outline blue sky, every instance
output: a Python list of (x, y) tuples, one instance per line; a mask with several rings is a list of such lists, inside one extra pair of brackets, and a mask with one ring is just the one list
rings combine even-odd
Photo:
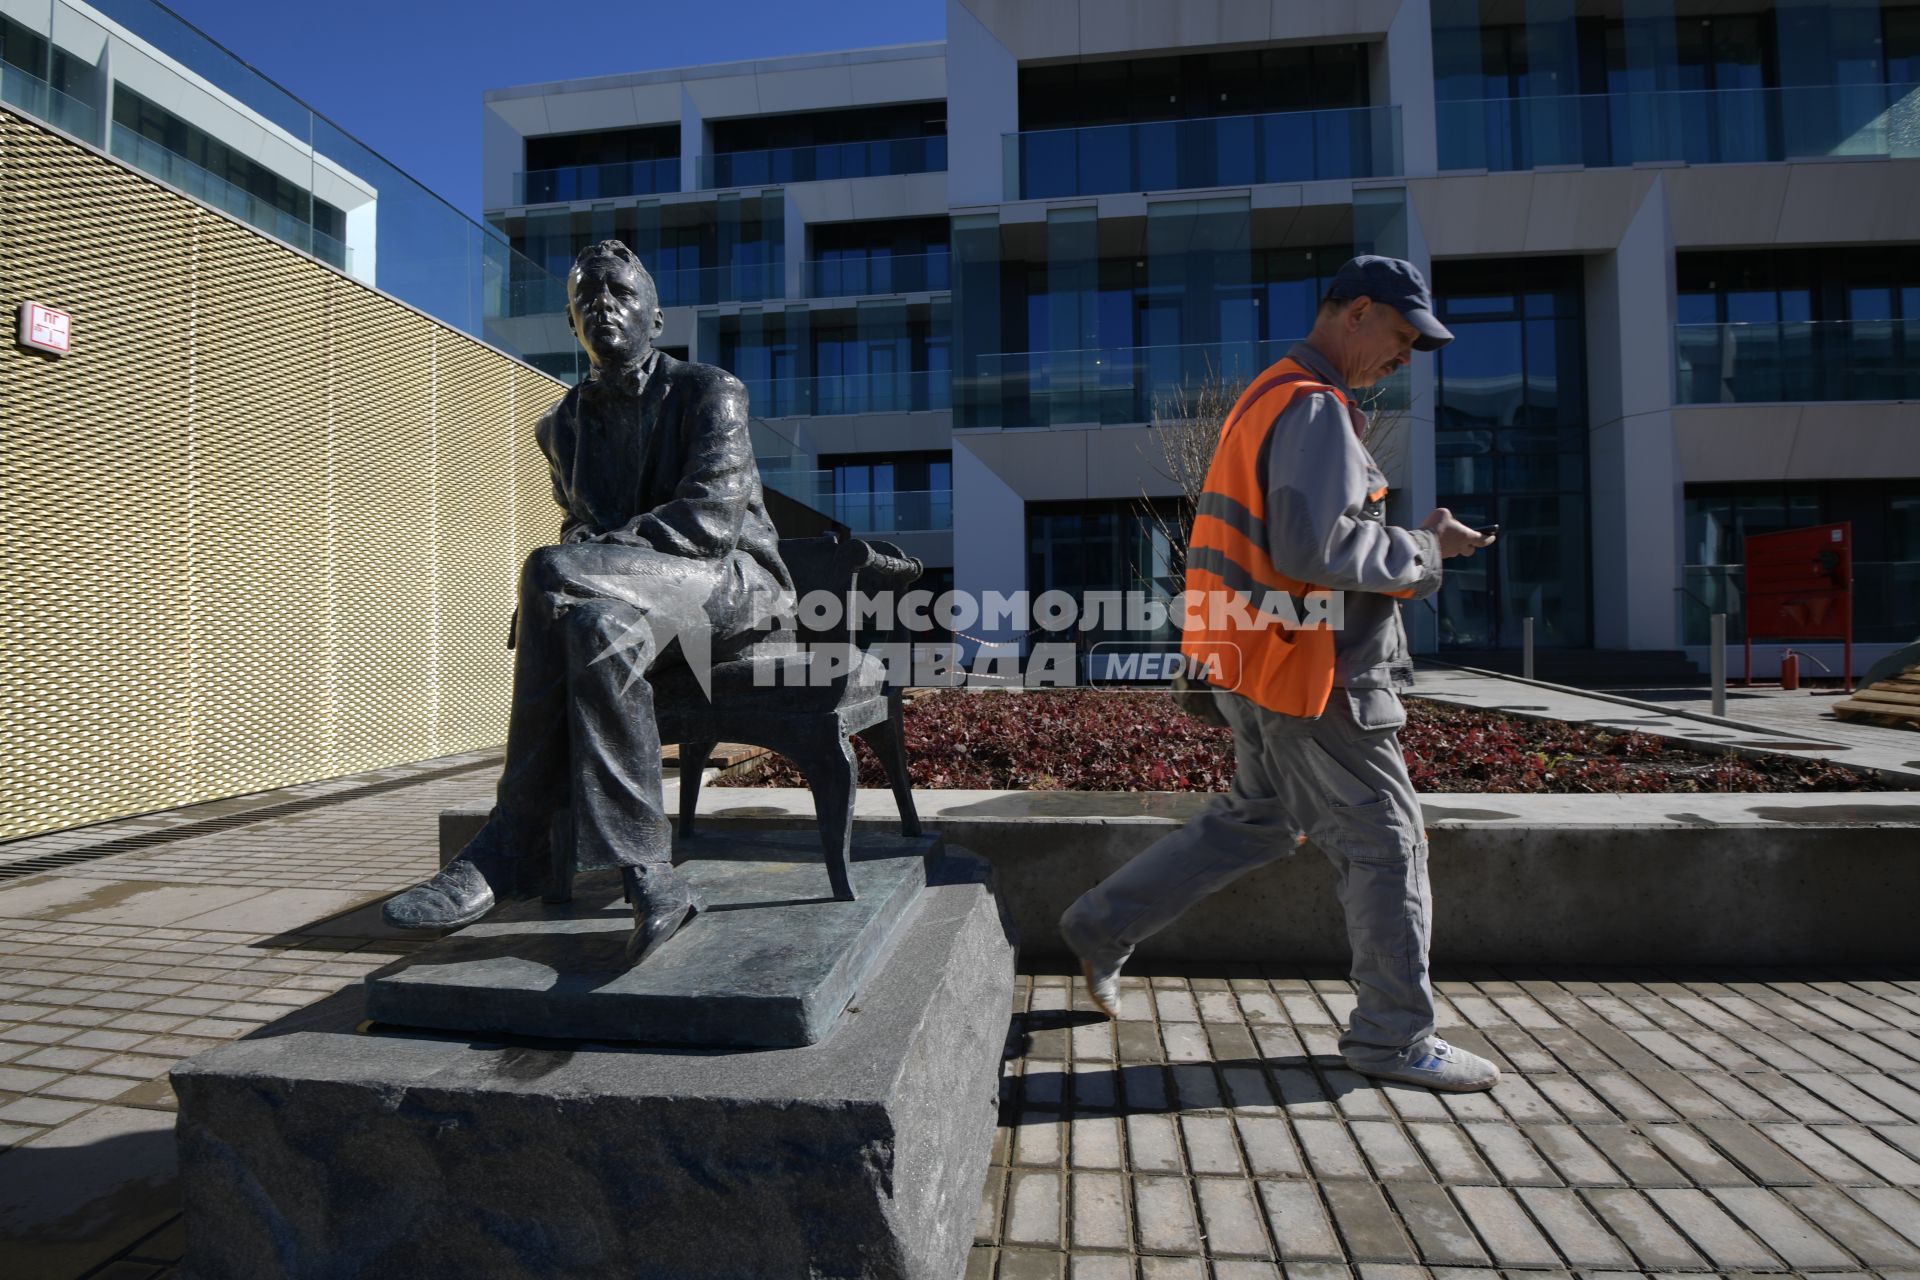
[(177, 13), (475, 219), (479, 209), (482, 91), (514, 84), (768, 56), (943, 39), (945, 0), (694, 0), (658, 5), (541, 0), (338, 0), (329, 5), (293, 7), (259, 0), (166, 0)]

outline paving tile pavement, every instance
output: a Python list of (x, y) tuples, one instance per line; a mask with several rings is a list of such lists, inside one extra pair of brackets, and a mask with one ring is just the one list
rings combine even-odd
[[(1438, 985), (1442, 1034), (1499, 1062), (1508, 1074), (1492, 1095), (1451, 1096), (1368, 1081), (1343, 1067), (1336, 1042), (1354, 993), (1336, 973), (1248, 968), (1124, 978), (1119, 1021), (1101, 1019), (1067, 975), (1034, 972), (1020, 978), (1010, 1024), (999, 1133), (981, 1198), (968, 1280), (1353, 1280), (1431, 1277), (1813, 1274), (1920, 1278), (1920, 970), (1494, 970), (1443, 972)], [(0, 1272), (12, 1280), (176, 1277), (183, 1246), (174, 1184), (170, 1066), (346, 986), (417, 943), (378, 925), (377, 902), (435, 865), (438, 811), (486, 804), (498, 758), (474, 755), (0, 845)]]
[(1473, 968), (1440, 975), (1441, 1034), (1500, 1063), (1506, 1075), (1490, 1095), (1448, 1095), (1371, 1081), (1346, 1069), (1337, 1052), (1338, 1027), (1352, 1007), (1352, 989), (1333, 974), (1249, 967), (1123, 978), (1119, 1021), (1105, 1021), (1068, 974), (1025, 974), (1016, 993), (1002, 1087), (1001, 1126), (979, 1212), (969, 1280), (1298, 1277), (1385, 1280), (1418, 1277), (1725, 1275), (1920, 1276), (1920, 969), (1624, 971)]
[(380, 926), (377, 904), (390, 893), (429, 874), (437, 862), (437, 814), (441, 808), (485, 806), (497, 773), (497, 754), (442, 759), (0, 845), (0, 1274), (11, 1280), (136, 1280), (177, 1275), (183, 1247), (174, 1174), (174, 1098), (165, 1076), (172, 1066), (337, 991), (420, 942)]

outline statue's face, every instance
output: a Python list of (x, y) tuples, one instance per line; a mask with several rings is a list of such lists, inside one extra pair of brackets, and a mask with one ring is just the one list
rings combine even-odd
[(599, 258), (575, 275), (569, 301), (569, 325), (596, 369), (618, 367), (644, 357), (665, 326), (650, 280), (627, 264)]

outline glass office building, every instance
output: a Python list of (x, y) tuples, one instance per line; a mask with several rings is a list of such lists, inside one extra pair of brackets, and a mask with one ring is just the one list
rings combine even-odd
[[(1529, 617), (1541, 646), (1702, 654), (1706, 610), (1727, 609), (1738, 638), (1741, 533), (1800, 520), (1852, 519), (1860, 542), (1862, 638), (1920, 634), (1915, 551), (1899, 513), (1920, 499), (1920, 426), (1913, 418), (1920, 282), (1910, 211), (1920, 152), (1920, 5), (1871, 0), (1699, 5), (1685, 0), (1408, 0), (1380, 7), (1307, 2), (1248, 16), (1185, 6), (1177, 28), (1122, 0), (1081, 0), (1074, 30), (1021, 20), (1011, 7), (959, 0), (967, 31), (953, 41), (498, 90), (487, 95), (486, 199), (490, 223), (550, 277), (589, 239), (618, 233), (658, 267), (670, 348), (729, 367), (748, 383), (756, 410), (821, 460), (808, 481), (854, 529), (899, 538), (961, 590), (1104, 592), (1173, 565), (1154, 544), (1178, 487), (1165, 464), (1166, 427), (1200, 387), (1230, 395), (1307, 333), (1331, 273), (1356, 251), (1409, 256), (1427, 270), (1458, 341), (1368, 396), (1393, 519), (1411, 524), (1436, 504), (1503, 528), (1497, 549), (1451, 567), (1440, 595), (1406, 611), (1417, 649), (1487, 656), (1516, 646)], [(526, 294), (513, 319), (561, 372), (572, 359), (557, 298)]]

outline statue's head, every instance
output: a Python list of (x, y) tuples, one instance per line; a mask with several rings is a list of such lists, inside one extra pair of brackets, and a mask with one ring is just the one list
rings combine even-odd
[(659, 306), (655, 283), (636, 255), (619, 240), (606, 240), (590, 246), (578, 255), (568, 277), (568, 325), (588, 355), (596, 371), (616, 369), (643, 358), (664, 329), (664, 315)]

